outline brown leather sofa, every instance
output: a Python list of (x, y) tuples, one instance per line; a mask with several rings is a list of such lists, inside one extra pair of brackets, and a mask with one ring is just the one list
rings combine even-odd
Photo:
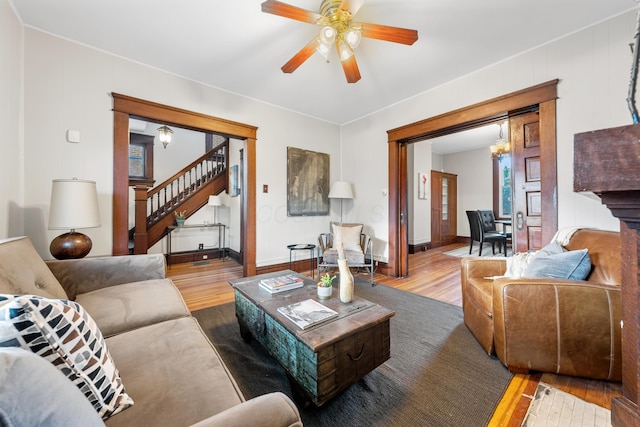
[(464, 322), (488, 354), (495, 354), (510, 371), (517, 372), (538, 371), (590, 378), (621, 381), (621, 306), (620, 235), (616, 232), (588, 229), (582, 229), (575, 232), (564, 247), (568, 250), (588, 249), (593, 269), (585, 281), (543, 278), (514, 278), (502, 277), (506, 270), (506, 260), (499, 258), (463, 258), (461, 265), (461, 278)]

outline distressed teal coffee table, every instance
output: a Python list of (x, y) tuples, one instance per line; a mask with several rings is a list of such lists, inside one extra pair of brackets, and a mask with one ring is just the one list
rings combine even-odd
[[(314, 327), (302, 330), (277, 311), (278, 307), (309, 299), (317, 300), (316, 281), (289, 270), (229, 281), (235, 292), (236, 316), (240, 326), (240, 333), (245, 340), (256, 339), (287, 371), (297, 401), (305, 405), (311, 402), (318, 407), (389, 359), (390, 355), (390, 319), (396, 314), (392, 310), (355, 296), (352, 302), (347, 304), (340, 303), (338, 289), (334, 289), (332, 298), (319, 302), (339, 313), (338, 317)], [(259, 281), (264, 278), (278, 277), (284, 274), (294, 274), (304, 279), (304, 287), (276, 294), (271, 294), (259, 286)]]

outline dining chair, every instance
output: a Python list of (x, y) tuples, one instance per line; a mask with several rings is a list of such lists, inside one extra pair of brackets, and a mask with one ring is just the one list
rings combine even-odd
[(482, 225), (484, 232), (495, 233), (499, 233), (505, 235), (507, 240), (507, 244), (511, 243), (512, 237), (512, 232), (506, 232), (504, 226), (502, 231), (497, 231), (496, 220), (494, 214), (492, 210), (478, 210), (481, 218)]
[(476, 241), (480, 243), (479, 252), (479, 256), (481, 256), (484, 243), (491, 243), (492, 247), (492, 253), (495, 254), (495, 242), (499, 243), (501, 249), (504, 248), (504, 253), (506, 258), (506, 235), (497, 232), (485, 231), (484, 230), (482, 223), (481, 215), (479, 210), (471, 211), (467, 210), (466, 213), (468, 218), (470, 229), (470, 241), (469, 254), (471, 254), (473, 249), (473, 243)]

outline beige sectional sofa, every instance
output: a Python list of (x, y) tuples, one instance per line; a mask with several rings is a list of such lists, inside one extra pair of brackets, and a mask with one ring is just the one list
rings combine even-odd
[[(102, 424), (102, 417), (107, 426), (223, 426), (302, 426), (298, 411), (291, 400), (282, 393), (273, 393), (246, 401), (219, 355), (188, 310), (179, 292), (170, 279), (165, 278), (165, 263), (162, 255), (142, 255), (43, 262), (27, 237), (0, 241), (0, 367), (0, 425), (25, 423), (29, 425), (62, 423), (66, 415), (72, 420), (83, 420), (82, 425), (93, 425), (80, 416), (80, 410), (69, 405), (59, 414), (43, 410), (35, 396), (42, 393), (42, 386), (34, 387), (43, 377), (42, 373), (31, 383), (19, 368), (45, 359), (53, 363), (38, 367), (46, 370), (45, 380), (50, 378), (51, 393), (63, 397), (64, 392), (53, 392), (58, 384), (63, 389), (68, 386), (56, 371), (66, 373), (69, 384), (77, 384), (66, 398), (84, 406), (85, 397), (94, 392), (85, 387), (82, 361), (63, 355), (65, 345), (79, 339), (86, 348), (81, 354), (89, 353), (101, 342), (107, 349), (95, 352), (95, 360), (111, 362), (116, 370), (104, 369), (119, 397), (103, 391), (105, 414), (94, 420), (96, 425)], [(29, 335), (16, 332), (26, 323), (40, 332), (66, 316), (70, 324), (49, 334), (64, 336), (59, 342), (43, 333), (44, 346), (32, 346)], [(61, 310), (57, 321), (37, 322), (40, 317), (50, 315), (50, 310)], [(46, 412), (44, 421), (34, 416), (38, 411)], [(31, 351), (16, 352), (20, 344)], [(70, 333), (69, 329), (78, 326), (80, 333)], [(94, 324), (94, 330), (87, 331), (87, 325)], [(32, 357), (36, 350), (42, 357)], [(28, 393), (24, 400), (17, 397)]]

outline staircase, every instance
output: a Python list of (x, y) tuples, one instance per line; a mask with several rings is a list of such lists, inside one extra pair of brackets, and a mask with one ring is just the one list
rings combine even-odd
[(207, 204), (209, 195), (214, 195), (226, 190), (228, 181), (227, 167), (228, 147), (227, 140), (207, 152), (203, 155), (154, 188), (150, 189), (143, 185), (135, 187), (135, 226), (130, 231), (130, 253), (137, 254), (147, 253), (148, 249), (166, 236), (168, 226), (175, 224), (175, 212), (184, 211), (187, 218)]

